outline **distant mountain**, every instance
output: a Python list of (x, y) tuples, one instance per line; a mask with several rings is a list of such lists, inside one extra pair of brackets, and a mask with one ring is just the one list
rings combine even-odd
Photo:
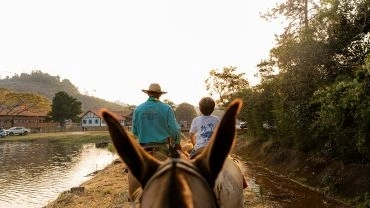
[(0, 79), (0, 88), (5, 88), (17, 92), (21, 92), (36, 93), (44, 96), (48, 98), (51, 102), (56, 93), (60, 91), (64, 91), (82, 103), (82, 111), (95, 110), (93, 109), (106, 108), (112, 110), (125, 110), (130, 107), (123, 103), (117, 103), (111, 102), (95, 97), (81, 94), (76, 86), (75, 86), (67, 79), (60, 80), (60, 76), (52, 76), (46, 73), (36, 70), (38, 71), (34, 71), (30, 74), (23, 73), (19, 75), (15, 75), (12, 77), (7, 77), (3, 79)]

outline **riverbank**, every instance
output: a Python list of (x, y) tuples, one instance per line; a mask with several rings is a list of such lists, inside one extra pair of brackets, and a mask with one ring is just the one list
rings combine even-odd
[(90, 208), (113, 207), (129, 208), (131, 205), (129, 201), (128, 188), (127, 172), (124, 163), (121, 162), (121, 160), (115, 160), (115, 161), (102, 170), (96, 173), (94, 177), (87, 181), (83, 183), (78, 187), (74, 187), (60, 194), (58, 198), (44, 207), (46, 208), (84, 208), (82, 207)]

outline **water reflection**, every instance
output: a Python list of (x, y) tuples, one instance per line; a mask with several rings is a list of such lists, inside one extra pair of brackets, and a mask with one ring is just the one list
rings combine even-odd
[(45, 139), (31, 142), (0, 142), (0, 207), (28, 207), (32, 208), (45, 206), (48, 202), (54, 200), (62, 192), (72, 187), (77, 186), (91, 177), (87, 175), (97, 170), (102, 169), (117, 157), (105, 149), (96, 148), (94, 144), (73, 144), (52, 142)]

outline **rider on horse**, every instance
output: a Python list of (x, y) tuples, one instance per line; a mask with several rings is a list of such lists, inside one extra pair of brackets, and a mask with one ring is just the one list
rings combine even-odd
[(164, 103), (159, 100), (160, 96), (168, 92), (162, 91), (160, 85), (156, 83), (151, 83), (148, 90), (144, 89), (142, 91), (147, 94), (149, 98), (135, 109), (133, 115), (133, 126), (132, 131), (134, 135), (138, 138), (139, 142), (146, 150), (151, 151), (158, 150), (168, 156), (173, 156), (172, 154), (177, 152), (174, 148), (180, 149), (180, 138), (181, 130), (179, 125), (176, 120), (174, 112), (170, 105)]

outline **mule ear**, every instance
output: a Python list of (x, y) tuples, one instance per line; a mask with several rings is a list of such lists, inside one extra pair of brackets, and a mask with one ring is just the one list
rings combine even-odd
[(236, 99), (229, 105), (218, 126), (216, 130), (213, 134), (211, 138), (209, 143), (206, 148), (193, 162), (200, 170), (207, 180), (211, 187), (213, 187), (216, 179), (223, 166), (224, 162), (231, 150), (233, 146), (235, 138), (236, 132), (235, 133), (236, 116), (239, 112), (242, 106), (242, 99)]
[(140, 183), (144, 187), (147, 182), (155, 172), (159, 166), (160, 162), (149, 154), (139, 145), (137, 141), (126, 132), (118, 121), (107, 110), (103, 109), (100, 114), (104, 119), (107, 125), (114, 145), (119, 155), (125, 163), (132, 174)]

